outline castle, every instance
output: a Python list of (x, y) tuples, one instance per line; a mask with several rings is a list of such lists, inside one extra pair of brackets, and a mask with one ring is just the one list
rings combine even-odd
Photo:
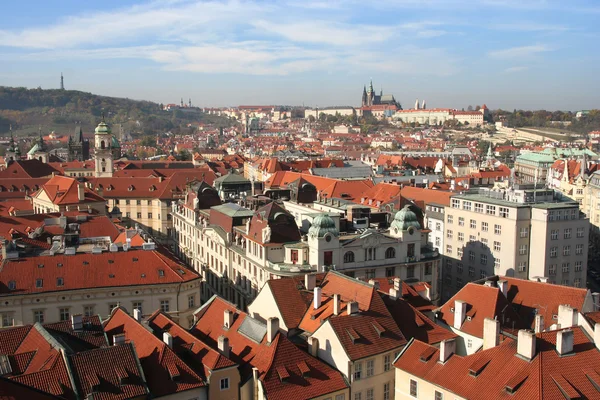
[(372, 80), (367, 90), (366, 84), (363, 89), (362, 100), (362, 107), (371, 107), (375, 105), (383, 105), (394, 106), (398, 108), (398, 109), (402, 109), (401, 104), (395, 100), (394, 95), (383, 95), (383, 91), (381, 90), (379, 95), (376, 94), (373, 87)]

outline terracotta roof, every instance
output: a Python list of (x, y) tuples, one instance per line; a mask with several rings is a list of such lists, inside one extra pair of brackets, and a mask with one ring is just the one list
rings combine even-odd
[(382, 203), (389, 201), (395, 198), (399, 195), (401, 191), (401, 187), (400, 185), (381, 182), (363, 192), (360, 197), (361, 198), (354, 201), (361, 204), (377, 206)]
[(104, 198), (96, 194), (85, 186), (84, 191), (84, 199), (80, 201), (78, 194), (78, 186), (84, 184), (78, 182), (76, 179), (62, 176), (54, 176), (43, 185), (38, 192), (32, 195), (32, 197), (40, 196), (41, 192), (45, 192), (53, 204), (60, 205), (77, 204), (91, 202), (105, 202)]
[(269, 243), (283, 243), (300, 241), (300, 234), (294, 218), (289, 212), (274, 202), (272, 202), (256, 210), (251, 220), (250, 227), (247, 237), (255, 242), (263, 244), (262, 232), (268, 225), (271, 230), (271, 234)]
[[(82, 253), (71, 255), (57, 254), (53, 256), (42, 256), (5, 260), (0, 271), (0, 296), (9, 296), (15, 294), (26, 294), (100, 287), (110, 287), (161, 284), (190, 281), (199, 278), (198, 274), (184, 266), (165, 252), (157, 250), (143, 250), (131, 249), (126, 252), (104, 252), (100, 254)], [(12, 281), (16, 283), (16, 290), (10, 290), (5, 283)], [(42, 279), (43, 288), (37, 287), (36, 283), (37, 279)], [(57, 286), (57, 277), (63, 278), (61, 286)]]
[(51, 177), (55, 173), (60, 173), (49, 164), (48, 164), (36, 159), (24, 160), (11, 162), (6, 169), (0, 171), (0, 179), (9, 178), (34, 178)]
[(5, 400), (20, 400), (24, 399), (31, 400), (59, 400), (60, 398), (32, 387), (24, 385), (15, 381), (2, 377), (0, 377), (0, 399)]
[(119, 307), (114, 309), (108, 320), (104, 322), (104, 328), (108, 339), (112, 344), (114, 335), (125, 334), (126, 341), (133, 343), (151, 392), (154, 396), (158, 397), (188, 390), (206, 385), (203, 379), (182, 360), (174, 352), (164, 341), (158, 338), (122, 309)]
[(447, 192), (439, 190), (432, 190), (408, 186), (404, 186), (401, 191), (401, 196), (408, 199), (415, 201), (422, 201), (426, 204), (436, 203), (435, 204), (450, 206), (450, 197), (455, 194), (452, 192)]
[(73, 330), (73, 325), (71, 320), (62, 321), (43, 325), (45, 329), (62, 343), (66, 343), (71, 351), (78, 352), (101, 347), (108, 345), (101, 321), (99, 316), (95, 315), (90, 317), (82, 317), (82, 328), (77, 330)]
[(0, 200), (15, 199), (23, 199), (27, 196), (37, 191), (45, 183), (50, 179), (48, 178), (4, 178), (0, 177)]
[(283, 279), (270, 279), (267, 283), (275, 300), (276, 305), (280, 312), (286, 327), (290, 330), (298, 327), (304, 315), (307, 308), (310, 304), (312, 300), (312, 293), (305, 291), (298, 290), (298, 286), (303, 284), (301, 279), (285, 278)]
[[(517, 355), (517, 340), (507, 338), (495, 347), (462, 357), (454, 354), (444, 363), (438, 363), (440, 350), (417, 340), (409, 343), (396, 362), (395, 367), (464, 398), (486, 400), (491, 398), (498, 399), (532, 399), (599, 398), (598, 386), (599, 381), (600, 357), (596, 348), (580, 327), (574, 327), (573, 332), (574, 343), (573, 352), (564, 357), (556, 352), (556, 341), (557, 331), (545, 332), (537, 335), (536, 356), (530, 362)], [(507, 392), (507, 387), (512, 387), (512, 393)]]
[(269, 178), (265, 184), (266, 187), (271, 188), (284, 187), (300, 178), (303, 178), (315, 186), (321, 197), (351, 199), (360, 199), (362, 193), (375, 185), (369, 179), (361, 180), (339, 180), (330, 178), (320, 177), (308, 174), (303, 174), (292, 172), (277, 172)]
[[(260, 340), (255, 341), (239, 331), (243, 322), (251, 317), (238, 310), (231, 304), (216, 296), (206, 303), (196, 315), (198, 321), (191, 332), (215, 349), (219, 336), (223, 335), (228, 338), (231, 349), (231, 359), (241, 365), (242, 382), (252, 374), (251, 368), (256, 367), (259, 372), (259, 378), (265, 387), (266, 397), (276, 400), (301, 400), (323, 396), (330, 393), (347, 388), (347, 383), (341, 374), (323, 362), (309, 355), (298, 348), (278, 331), (272, 343), (268, 343), (266, 335)], [(234, 313), (234, 321), (230, 328), (223, 328), (223, 318), (225, 310), (229, 310)], [(308, 366), (309, 372), (303, 375), (304, 365)], [(284, 370), (288, 376), (283, 379), (279, 377)]]

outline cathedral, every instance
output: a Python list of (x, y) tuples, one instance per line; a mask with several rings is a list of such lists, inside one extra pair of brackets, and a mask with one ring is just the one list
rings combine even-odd
[(84, 161), (90, 158), (89, 144), (89, 140), (84, 139), (82, 129), (81, 127), (77, 127), (74, 136), (70, 134), (68, 144), (68, 161)]
[(393, 95), (383, 95), (382, 89), (379, 95), (376, 94), (373, 87), (372, 81), (371, 80), (368, 90), (365, 85), (363, 89), (362, 100), (362, 107), (371, 107), (375, 105), (383, 105), (394, 106), (401, 110), (402, 108), (400, 103), (396, 101)]

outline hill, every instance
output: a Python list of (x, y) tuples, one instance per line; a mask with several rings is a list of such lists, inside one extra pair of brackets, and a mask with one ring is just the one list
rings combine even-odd
[(86, 133), (92, 131), (103, 113), (110, 124), (122, 124), (123, 129), (135, 135), (153, 135), (169, 131), (187, 130), (187, 124), (203, 121), (225, 127), (231, 123), (225, 119), (206, 115), (199, 110), (184, 112), (179, 110), (163, 111), (161, 105), (153, 102), (103, 96), (80, 91), (53, 89), (48, 90), (5, 87), (0, 87), (0, 135), (7, 133), (11, 124), (16, 135), (29, 135), (37, 132), (40, 125), (44, 132), (54, 131), (59, 132), (72, 132), (74, 126), (80, 124)]

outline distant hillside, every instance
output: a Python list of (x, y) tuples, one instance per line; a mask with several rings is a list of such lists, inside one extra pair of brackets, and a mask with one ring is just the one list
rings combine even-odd
[(108, 122), (114, 124), (122, 124), (123, 129), (135, 135), (152, 135), (168, 131), (177, 131), (185, 128), (189, 123), (209, 119), (218, 125), (228, 126), (227, 120), (208, 116), (200, 112), (163, 111), (161, 105), (151, 102), (95, 95), (91, 93), (69, 90), (52, 89), (48, 90), (5, 87), (0, 87), (0, 134), (7, 133), (11, 124), (16, 135), (27, 135), (37, 132), (41, 124), (43, 132), (52, 131), (70, 133), (75, 125), (81, 124), (85, 132), (90, 132), (98, 122), (103, 111)]

